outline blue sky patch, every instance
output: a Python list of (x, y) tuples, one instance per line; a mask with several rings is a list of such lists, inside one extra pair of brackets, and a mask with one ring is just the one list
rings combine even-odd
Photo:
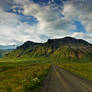
[(80, 21), (75, 21), (75, 24), (77, 28), (78, 29), (74, 31), (78, 32), (82, 32), (85, 33), (86, 32), (85, 28), (81, 23)]

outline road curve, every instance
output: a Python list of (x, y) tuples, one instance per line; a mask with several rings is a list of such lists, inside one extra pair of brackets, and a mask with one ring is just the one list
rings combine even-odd
[(86, 80), (88, 79), (81, 78), (81, 77), (71, 73), (72, 72), (69, 72), (57, 66), (53, 65), (52, 64), (49, 72), (48, 75), (43, 83), (43, 86), (40, 90), (40, 92), (92, 92), (92, 81)]

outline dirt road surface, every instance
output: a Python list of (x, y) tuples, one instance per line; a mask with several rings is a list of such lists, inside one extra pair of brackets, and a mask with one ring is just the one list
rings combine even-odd
[(76, 75), (61, 68), (57, 66), (53, 65), (52, 64), (49, 72), (48, 75), (43, 84), (43, 86), (40, 91), (41, 92), (92, 92), (92, 81), (90, 81), (84, 78), (80, 78), (82, 77)]

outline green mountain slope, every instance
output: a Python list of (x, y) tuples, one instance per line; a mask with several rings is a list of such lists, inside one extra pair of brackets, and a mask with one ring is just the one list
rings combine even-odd
[(16, 57), (17, 58), (26, 57), (30, 58), (35, 57), (46, 57), (51, 58), (57, 60), (74, 60), (72, 59), (77, 60), (75, 59), (84, 60), (82, 59), (86, 60), (84, 59), (91, 60), (92, 58), (92, 44), (89, 43), (81, 39), (77, 39), (70, 37), (64, 37), (66, 38), (56, 39), (50, 39), (45, 43), (36, 43), (29, 41), (26, 42), (22, 45), (18, 47), (17, 48), (17, 49), (7, 54), (5, 57), (12, 58)]

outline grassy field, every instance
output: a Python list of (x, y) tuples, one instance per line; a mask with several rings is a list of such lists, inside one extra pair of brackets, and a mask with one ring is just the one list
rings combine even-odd
[(69, 64), (60, 64), (59, 66), (63, 68), (76, 74), (78, 74), (83, 77), (88, 78), (86, 79), (92, 80), (92, 63), (71, 63)]
[(68, 62), (67, 60), (61, 61), (62, 60), (57, 60), (50, 58), (46, 58), (43, 57), (39, 58), (21, 58), (15, 59), (17, 58), (10, 59), (6, 58), (2, 59), (0, 59), (0, 92), (39, 92), (39, 89), (41, 86), (42, 81), (44, 80), (49, 70), (50, 65), (54, 63), (67, 70), (80, 75), (91, 80), (92, 80), (92, 63), (82, 63), (84, 62), (78, 63), (76, 59), (75, 62)]
[(38, 92), (38, 91), (41, 86), (42, 81), (43, 81), (47, 74), (49, 69), (49, 65), (47, 64), (31, 64), (25, 63), (27, 64), (23, 63), (15, 63), (1, 62), (0, 65), (0, 92)]

